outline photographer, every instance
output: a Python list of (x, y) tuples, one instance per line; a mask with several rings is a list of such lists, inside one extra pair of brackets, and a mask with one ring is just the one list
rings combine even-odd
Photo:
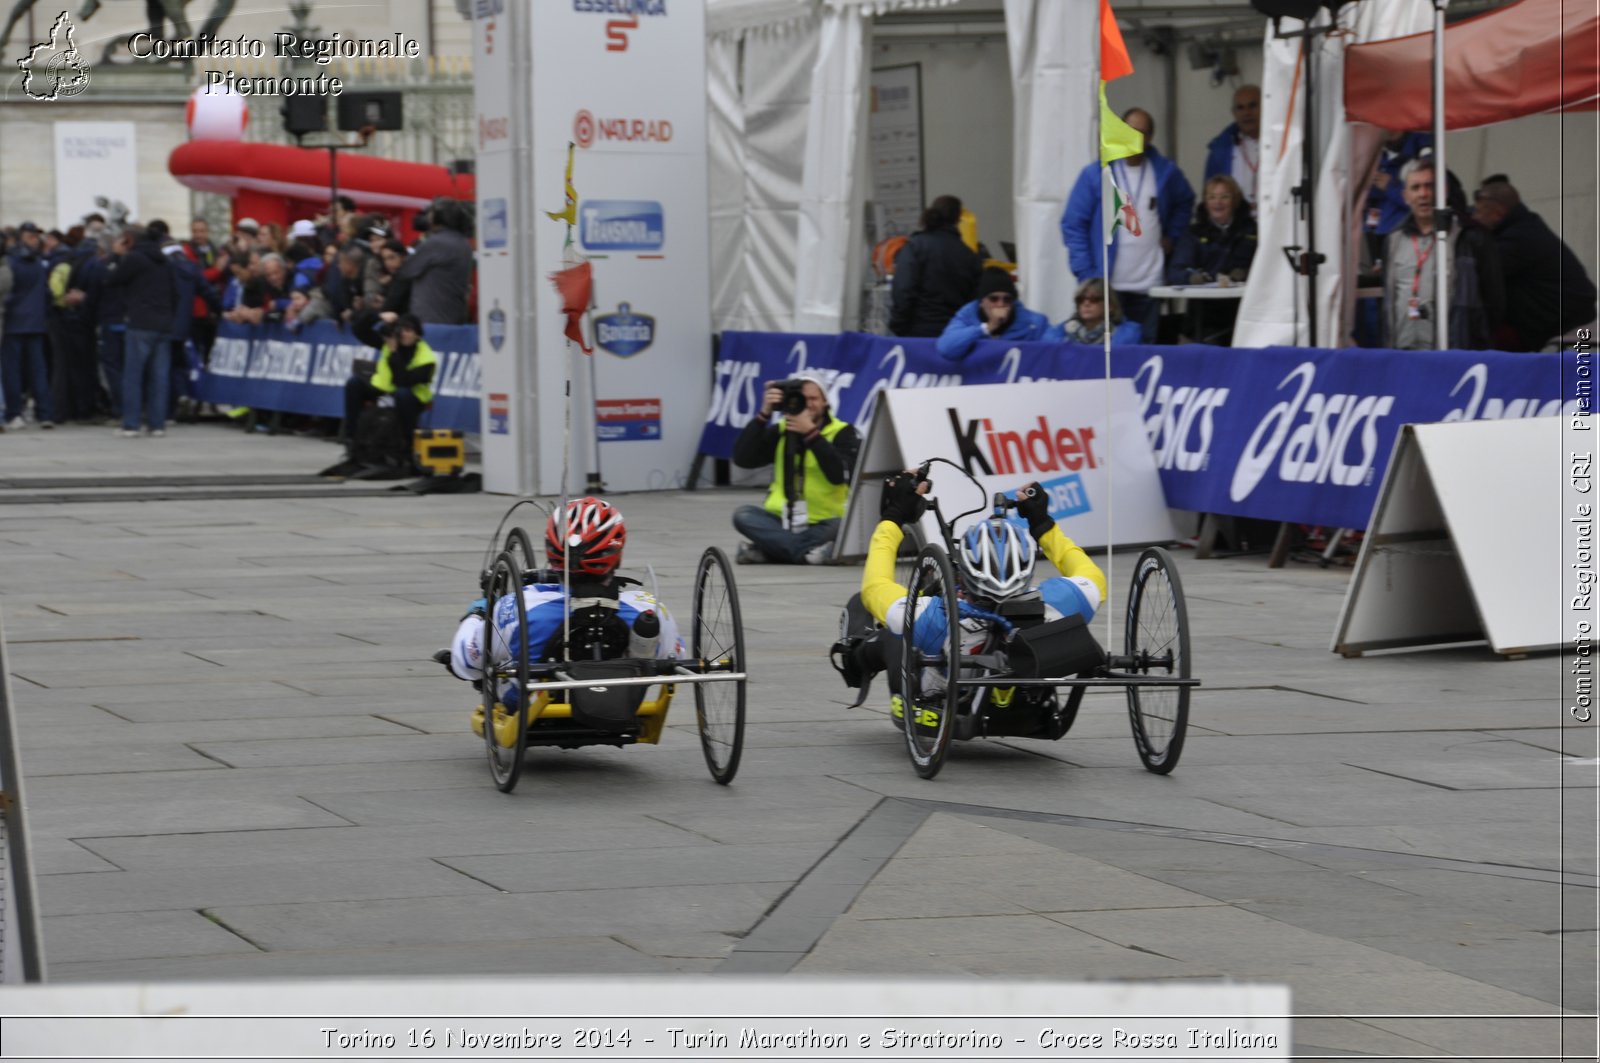
[(763, 506), (741, 506), (733, 516), (734, 527), (750, 541), (739, 545), (737, 563), (825, 564), (832, 559), (832, 545), (845, 505), (851, 472), (861, 441), (854, 427), (831, 416), (825, 391), (817, 378), (804, 373), (790, 381), (766, 382), (762, 409), (743, 429), (734, 447), (733, 462), (742, 469), (774, 465), (774, 479)]
[(357, 338), (368, 345), (379, 348), (379, 355), (370, 378), (357, 373), (348, 378), (345, 387), (345, 414), (344, 429), (353, 458), (358, 421), (363, 407), (369, 402), (392, 397), (404, 444), (409, 448), (422, 413), (433, 400), (432, 382), (438, 367), (436, 354), (423, 339), (423, 323), (413, 315), (406, 314), (389, 323), (367, 314), (353, 328)]

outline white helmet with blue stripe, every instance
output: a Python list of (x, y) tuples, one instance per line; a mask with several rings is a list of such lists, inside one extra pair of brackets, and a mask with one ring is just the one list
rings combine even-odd
[(991, 517), (972, 526), (963, 535), (957, 551), (957, 567), (967, 592), (997, 601), (1007, 599), (1029, 589), (1037, 555), (1036, 546), (1023, 522), (1014, 518)]

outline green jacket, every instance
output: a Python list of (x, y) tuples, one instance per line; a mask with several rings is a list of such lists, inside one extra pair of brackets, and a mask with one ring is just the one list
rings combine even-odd
[[(803, 492), (806, 504), (807, 523), (813, 523), (842, 517), (848, 492), (848, 483), (834, 484), (825, 477), (815, 456), (808, 448), (803, 461)], [(786, 499), (782, 478), (787, 467), (785, 463), (786, 437), (780, 436), (774, 461), (775, 475), (764, 505), (766, 511), (780, 518), (784, 516)], [(821, 436), (831, 442), (841, 431), (851, 426), (843, 420), (832, 418), (818, 430)]]
[[(412, 372), (426, 368), (430, 370), (425, 379), (412, 385), (410, 391), (423, 404), (431, 402), (434, 394), (430, 385), (437, 368), (437, 357), (426, 342), (419, 339), (409, 364), (403, 372)], [(391, 364), (392, 346), (386, 342), (381, 350), (377, 366), (371, 379), (372, 386), (381, 392), (390, 393), (396, 390), (395, 375)]]

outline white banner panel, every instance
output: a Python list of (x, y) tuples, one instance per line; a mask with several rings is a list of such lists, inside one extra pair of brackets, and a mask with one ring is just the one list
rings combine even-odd
[(879, 212), (878, 240), (895, 235), (908, 236), (918, 229), (924, 203), (923, 180), (923, 136), (920, 91), (921, 65), (915, 63), (872, 70), (868, 128), (872, 173), (872, 202)]
[[(675, 977), (283, 980), (202, 984), (170, 982), (22, 987), (7, 990), (5, 1052), (19, 1057), (258, 1058), (266, 1045), (275, 1059), (503, 1059), (582, 1060), (831, 1059), (841, 1060), (972, 1059), (1284, 1060), (1293, 1042), (1287, 986), (1201, 981), (1087, 983), (979, 980), (828, 980), (721, 976), (711, 980)], [(615, 1000), (602, 1019), (590, 1017), (601, 999)]]
[(56, 227), (64, 231), (81, 222), (84, 215), (97, 211), (108, 216), (110, 212), (94, 203), (97, 196), (121, 202), (128, 207), (128, 217), (140, 219), (137, 181), (128, 180), (129, 175), (138, 174), (136, 127), (133, 122), (86, 122), (58, 121), (54, 124), (55, 158)]
[(1564, 593), (1569, 558), (1536, 550), (1520, 563), (1511, 563), (1533, 544), (1578, 543), (1593, 570), (1592, 510), (1563, 505), (1563, 491), (1574, 471), (1562, 449), (1566, 423), (1593, 423), (1587, 418), (1543, 417), (1402, 426), (1341, 612), (1331, 649), (1350, 657), (1371, 650), (1487, 639), (1495, 653), (1512, 655), (1557, 648), (1572, 633), (1574, 612), (1587, 597)]
[[(583, 2), (531, 4), (533, 149), (527, 176), (533, 189), (533, 266), (530, 282), (539, 321), (533, 339), (537, 380), (539, 440), (538, 483), (541, 493), (559, 490), (563, 417), (561, 397), (569, 362), (574, 372), (573, 448), (576, 467), (592, 474), (595, 457), (609, 491), (680, 487), (695, 452), (710, 393), (710, 319), (704, 6), (642, 0), (628, 5)], [(557, 293), (547, 278), (567, 265), (573, 253), (592, 262), (594, 287), (586, 333), (595, 349), (592, 362), (569, 351)], [(573, 174), (579, 210), (569, 249), (567, 225), (544, 214), (564, 209), (568, 143), (577, 145)]]
[(474, 6), (474, 50), (479, 341), (482, 386), (480, 399), (484, 490), (504, 494), (532, 494), (535, 490), (533, 412), (535, 405), (532, 374), (533, 301), (524, 298), (532, 248), (526, 179), (519, 176), (518, 160), (525, 160), (529, 151), (526, 92), (514, 91), (515, 70), (526, 85), (526, 14), (523, 8), (496, 0), (479, 0)]
[[(1047, 490), (1052, 515), (1064, 532), (1085, 548), (1169, 541), (1176, 538), (1131, 380), (1115, 379), (1108, 392), (1106, 381), (1057, 381), (884, 391), (857, 468), (850, 508), (870, 508), (865, 522), (852, 512), (840, 525), (846, 537), (837, 550), (842, 557), (864, 552), (866, 541), (854, 542), (851, 528), (875, 525), (878, 492), (872, 480), (937, 456), (960, 464), (982, 484), (982, 494), (949, 467), (936, 466), (929, 472), (946, 519), (975, 507), (981, 512), (958, 523), (958, 532), (987, 512), (994, 492), (1010, 492), (1035, 479)], [(938, 541), (931, 514), (923, 527), (925, 541)]]

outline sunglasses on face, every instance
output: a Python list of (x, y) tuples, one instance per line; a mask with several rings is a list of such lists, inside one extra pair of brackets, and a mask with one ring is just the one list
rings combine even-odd
[(1087, 303), (1098, 304), (1103, 302), (1103, 298), (1099, 296), (1087, 295), (1076, 297), (1076, 304), (1081, 305)]
[(985, 302), (990, 302), (1002, 305), (1009, 305), (1014, 302), (1013, 296), (1001, 293), (996, 293), (987, 295), (983, 297)]

